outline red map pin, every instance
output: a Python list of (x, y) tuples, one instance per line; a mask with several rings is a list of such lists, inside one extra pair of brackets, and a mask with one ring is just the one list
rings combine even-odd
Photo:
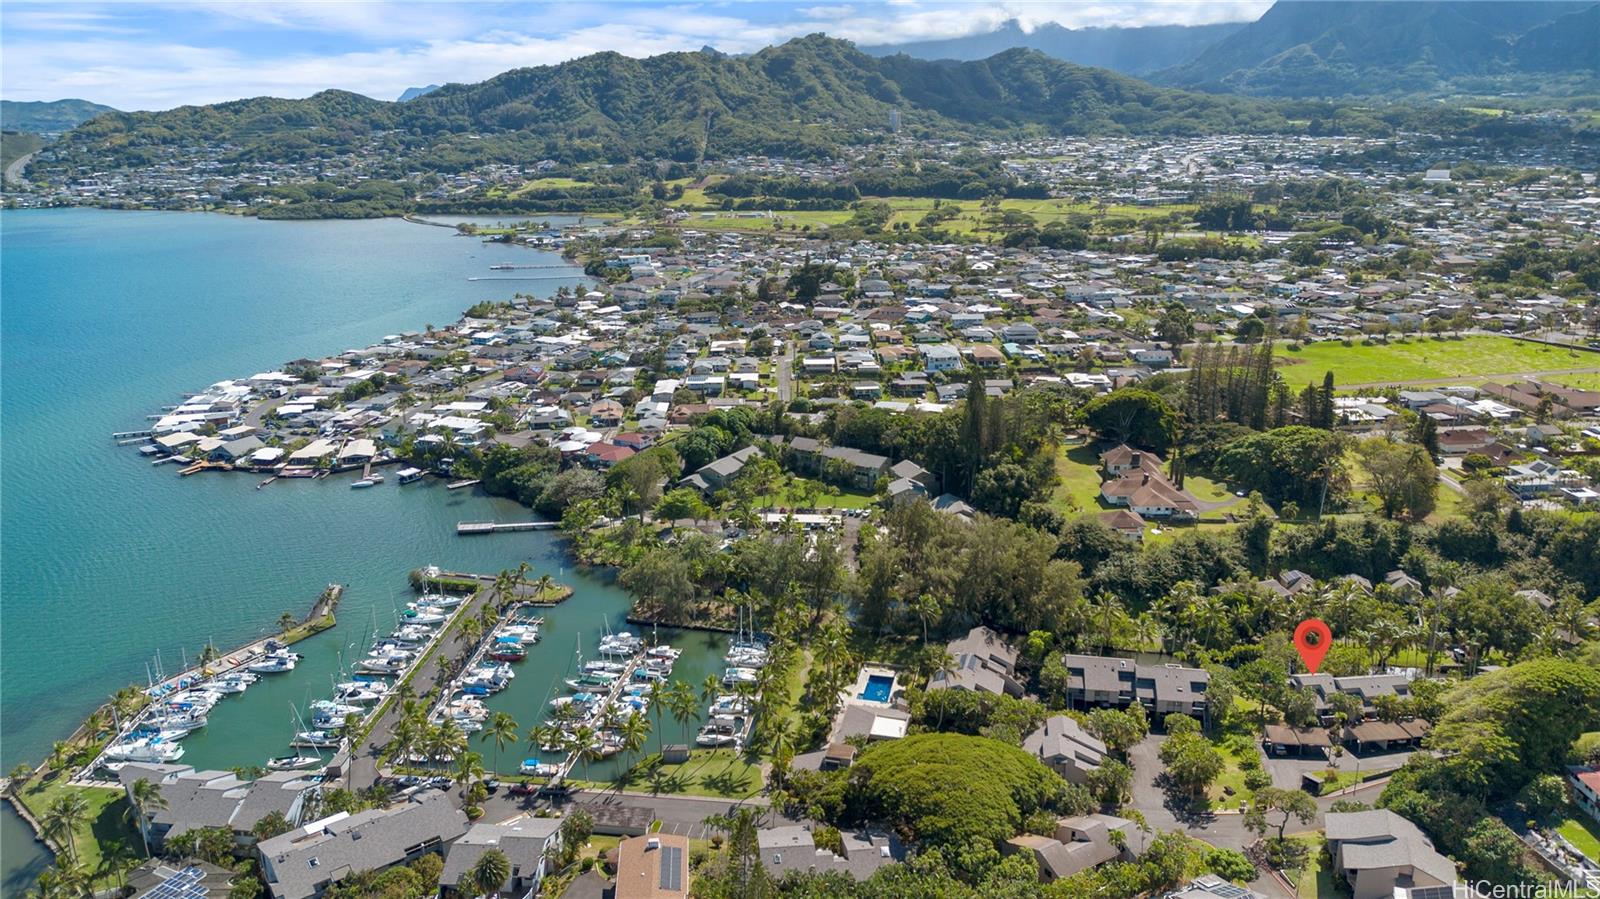
[(1303, 621), (1298, 625), (1294, 633), (1294, 643), (1299, 654), (1310, 673), (1316, 673), (1331, 646), (1331, 629), (1320, 619), (1311, 618)]

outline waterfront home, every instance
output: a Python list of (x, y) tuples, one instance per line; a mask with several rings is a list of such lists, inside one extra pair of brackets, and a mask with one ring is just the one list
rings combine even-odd
[(466, 833), (467, 816), (443, 793), (391, 808), (332, 815), (256, 844), (266, 889), (273, 899), (313, 899), (323, 893), (329, 886), (356, 872), (382, 869), (411, 861), (430, 852), (442, 852), (446, 845)]
[(142, 834), (152, 851), (159, 852), (168, 841), (191, 831), (207, 828), (225, 828), (231, 831), (240, 846), (248, 845), (254, 841), (251, 831), (256, 823), (273, 812), (280, 812), (292, 824), (298, 823), (317, 784), (300, 772), (272, 772), (252, 781), (243, 780), (229, 771), (198, 771), (187, 765), (127, 763), (118, 772), (118, 779), (131, 799), (134, 784), (143, 779), (158, 787), (166, 807), (150, 810), (137, 821)]
[(1414, 823), (1388, 809), (1326, 814), (1325, 833), (1334, 871), (1346, 882), (1354, 899), (1389, 899), (1419, 888), (1434, 887), (1451, 888), (1458, 880), (1455, 864), (1438, 852)]
[(906, 850), (899, 838), (890, 832), (866, 831), (840, 831), (843, 854), (816, 845), (811, 824), (799, 824), (761, 829), (757, 834), (762, 866), (776, 879), (790, 872), (801, 874), (841, 874), (857, 881), (866, 880), (883, 867), (898, 863), (904, 858)]
[(687, 836), (664, 833), (656, 833), (623, 839), (617, 847), (617, 876), (612, 899), (685, 899), (689, 894), (691, 879), (689, 864), (690, 842)]
[(967, 635), (948, 644), (947, 651), (955, 660), (955, 670), (936, 672), (930, 679), (926, 689), (964, 689), (1020, 697), (1025, 690), (1016, 677), (1017, 652), (1001, 635), (986, 627), (979, 626), (972, 629)]
[(468, 873), (486, 852), (495, 848), (504, 853), (511, 865), (509, 876), (498, 892), (518, 897), (537, 892), (554, 863), (561, 847), (561, 819), (523, 816), (500, 823), (477, 823), (447, 848), (439, 885), (446, 896), (454, 893), (464, 874)]

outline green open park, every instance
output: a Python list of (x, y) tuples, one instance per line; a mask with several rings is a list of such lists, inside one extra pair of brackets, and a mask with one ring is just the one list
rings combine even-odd
[(1332, 370), (1337, 386), (1399, 384), (1420, 381), (1481, 378), (1485, 376), (1592, 367), (1600, 369), (1600, 353), (1551, 346), (1499, 336), (1474, 335), (1457, 338), (1416, 337), (1347, 345), (1337, 341), (1313, 343), (1297, 349), (1285, 348), (1277, 356), (1283, 377), (1291, 385), (1321, 381), (1324, 373)]

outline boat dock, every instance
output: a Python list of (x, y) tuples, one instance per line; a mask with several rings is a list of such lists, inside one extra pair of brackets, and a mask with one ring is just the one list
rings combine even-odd
[(526, 521), (524, 522), (458, 522), (456, 528), (457, 534), (464, 536), (496, 533), (500, 532), (554, 530), (560, 527), (560, 522), (554, 521)]
[(453, 482), (447, 485), (447, 490), (455, 490), (467, 488), (481, 484), (481, 479), (467, 479)]

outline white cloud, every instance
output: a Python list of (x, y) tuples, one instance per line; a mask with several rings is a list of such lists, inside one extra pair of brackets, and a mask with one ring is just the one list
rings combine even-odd
[[(74, 95), (128, 109), (154, 109), (264, 95), (300, 97), (335, 87), (390, 100), (410, 85), (478, 81), (512, 68), (556, 63), (607, 49), (635, 57), (714, 46), (727, 52), (749, 52), (815, 30), (869, 44), (951, 37), (989, 30), (1014, 17), (1029, 29), (1050, 21), (1070, 27), (1235, 21), (1259, 16), (1271, 0), (1044, 2), (920, 2), (916, 0), (803, 6), (736, 2), (503, 4), (348, 2), (255, 3), (212, 1), (155, 6), (72, 7), (8, 2), (0, 45), (0, 83), (7, 99), (53, 99)], [(165, 15), (173, 28), (154, 26)]]

